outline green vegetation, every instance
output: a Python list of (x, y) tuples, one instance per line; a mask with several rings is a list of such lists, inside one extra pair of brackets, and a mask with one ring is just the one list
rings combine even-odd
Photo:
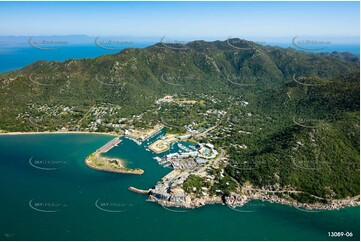
[(224, 174), (226, 175), (222, 178), (217, 179), (213, 186), (211, 190), (212, 194), (217, 194), (218, 189), (221, 193), (222, 191), (223, 195), (227, 196), (231, 194), (231, 192), (235, 192), (237, 190), (238, 186), (238, 185), (228, 174)]
[(296, 194), (292, 193), (288, 195), (297, 201), (302, 203), (306, 203), (310, 204), (318, 202), (325, 203), (327, 203), (327, 200), (325, 199), (319, 199), (312, 196), (306, 193), (302, 193)]
[(95, 169), (100, 170), (114, 172), (129, 174), (142, 174), (145, 172), (141, 169), (131, 169), (124, 166), (122, 160), (119, 159), (109, 158), (104, 157), (97, 151), (87, 157), (85, 161), (88, 166)]
[[(217, 149), (221, 148), (226, 151), (228, 162), (222, 179), (216, 179), (219, 183), (212, 184), (211, 193), (218, 189), (227, 194), (247, 182), (256, 187), (271, 190), (289, 187), (309, 195), (292, 195), (294, 199), (301, 201), (311, 201), (315, 196), (326, 199), (351, 197), (359, 194), (359, 172), (360, 106), (359, 57), (346, 53), (318, 54), (301, 52), (290, 49), (258, 45), (252, 42), (236, 40), (244, 50), (235, 48), (222, 41), (211, 42), (197, 41), (187, 44), (189, 50), (177, 50), (165, 48), (159, 44), (143, 49), (126, 49), (115, 55), (106, 55), (93, 59), (71, 60), (63, 62), (51, 62), (39, 61), (17, 71), (1, 74), (0, 105), (1, 112), (0, 131), (41, 131), (70, 130), (114, 132), (121, 134), (130, 129), (153, 127), (156, 123), (164, 123), (169, 133), (193, 133), (192, 140), (213, 143)], [(191, 176), (184, 184), (188, 192), (191, 187), (207, 186), (201, 181)], [(155, 102), (167, 95), (172, 95), (177, 102)], [(196, 135), (211, 127), (215, 127), (204, 136)], [(185, 100), (195, 100), (195, 103), (181, 101)]]
[[(183, 188), (186, 192), (190, 193), (194, 192), (192, 193), (200, 194), (202, 191), (202, 187), (209, 187), (209, 183), (206, 182), (205, 179), (195, 175), (191, 174), (185, 181), (183, 184)], [(196, 190), (195, 191), (192, 189), (196, 188)]]

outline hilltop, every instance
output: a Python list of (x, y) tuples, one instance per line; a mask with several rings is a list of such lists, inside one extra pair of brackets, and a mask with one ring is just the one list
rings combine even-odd
[[(359, 57), (346, 53), (313, 54), (297, 51), (293, 49), (258, 45), (254, 42), (237, 39), (216, 42), (196, 41), (185, 44), (160, 43), (143, 49), (126, 49), (116, 54), (102, 56), (92, 59), (70, 60), (63, 62), (38, 61), (19, 70), (1, 74), (0, 105), (1, 112), (0, 129), (4, 132), (55, 131), (59, 130), (125, 133), (126, 130), (148, 128), (160, 123), (167, 127), (167, 132), (180, 134), (192, 131), (202, 132), (211, 128), (207, 135), (199, 135), (194, 138), (199, 142), (212, 142), (218, 150), (223, 149), (227, 155), (227, 163), (209, 171), (218, 182), (210, 187), (210, 191), (222, 190), (225, 197), (235, 193), (246, 193), (247, 187), (270, 191), (301, 189), (302, 194), (284, 193), (277, 194), (280, 198), (308, 202), (326, 202), (330, 199), (350, 198), (359, 195)], [(174, 97), (171, 102), (162, 100), (166, 95)]]

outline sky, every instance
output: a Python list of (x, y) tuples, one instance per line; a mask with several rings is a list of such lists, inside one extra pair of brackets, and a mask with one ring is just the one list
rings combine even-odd
[(344, 40), (357, 39), (360, 34), (360, 11), (359, 2), (0, 2), (0, 36), (14, 35), (19, 36), (54, 35), (124, 36), (142, 37), (147, 36), (169, 36), (173, 38), (196, 39), (224, 39), (228, 37), (254, 37), (264, 38), (268, 37), (279, 38), (291, 36), (330, 36)]

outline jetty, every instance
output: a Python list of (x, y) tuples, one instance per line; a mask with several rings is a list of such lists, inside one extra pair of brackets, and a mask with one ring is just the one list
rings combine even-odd
[(116, 146), (120, 143), (123, 142), (118, 138), (120, 137), (117, 137), (113, 139), (104, 145), (100, 148), (97, 150), (101, 153), (105, 153), (109, 151), (111, 149)]
[(144, 170), (138, 168), (134, 169), (127, 168), (124, 164), (125, 163), (123, 160), (116, 158), (111, 158), (103, 157), (102, 154), (107, 152), (113, 148), (115, 146), (122, 142), (119, 138), (121, 138), (118, 136), (110, 141), (94, 152), (85, 159), (85, 164), (89, 167), (96, 170), (103, 171), (118, 173), (127, 174), (133, 174), (140, 175), (144, 173)]
[(131, 186), (131, 187), (128, 188), (128, 190), (129, 190), (136, 193), (143, 194), (149, 194), (150, 193), (150, 189), (146, 190), (139, 189)]

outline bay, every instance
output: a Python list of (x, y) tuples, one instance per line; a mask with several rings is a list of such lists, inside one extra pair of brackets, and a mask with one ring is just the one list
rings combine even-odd
[[(112, 136), (91, 134), (37, 134), (35, 135), (4, 135), (0, 137), (0, 240), (358, 240), (360, 236), (360, 207), (353, 207), (330, 211), (309, 212), (283, 205), (259, 201), (253, 201), (240, 208), (232, 209), (224, 205), (209, 205), (196, 209), (188, 209), (166, 208), (147, 200), (147, 196), (133, 193), (127, 190), (129, 186), (146, 189), (155, 185), (171, 169), (160, 167), (153, 158), (154, 154), (145, 150), (144, 146), (127, 139), (106, 154), (124, 159), (133, 167), (139, 167), (146, 172), (142, 175), (130, 175), (102, 172), (88, 168), (84, 163), (84, 159), (95, 150), (113, 138)], [(328, 232), (352, 232), (353, 237), (332, 238), (328, 236)]]

